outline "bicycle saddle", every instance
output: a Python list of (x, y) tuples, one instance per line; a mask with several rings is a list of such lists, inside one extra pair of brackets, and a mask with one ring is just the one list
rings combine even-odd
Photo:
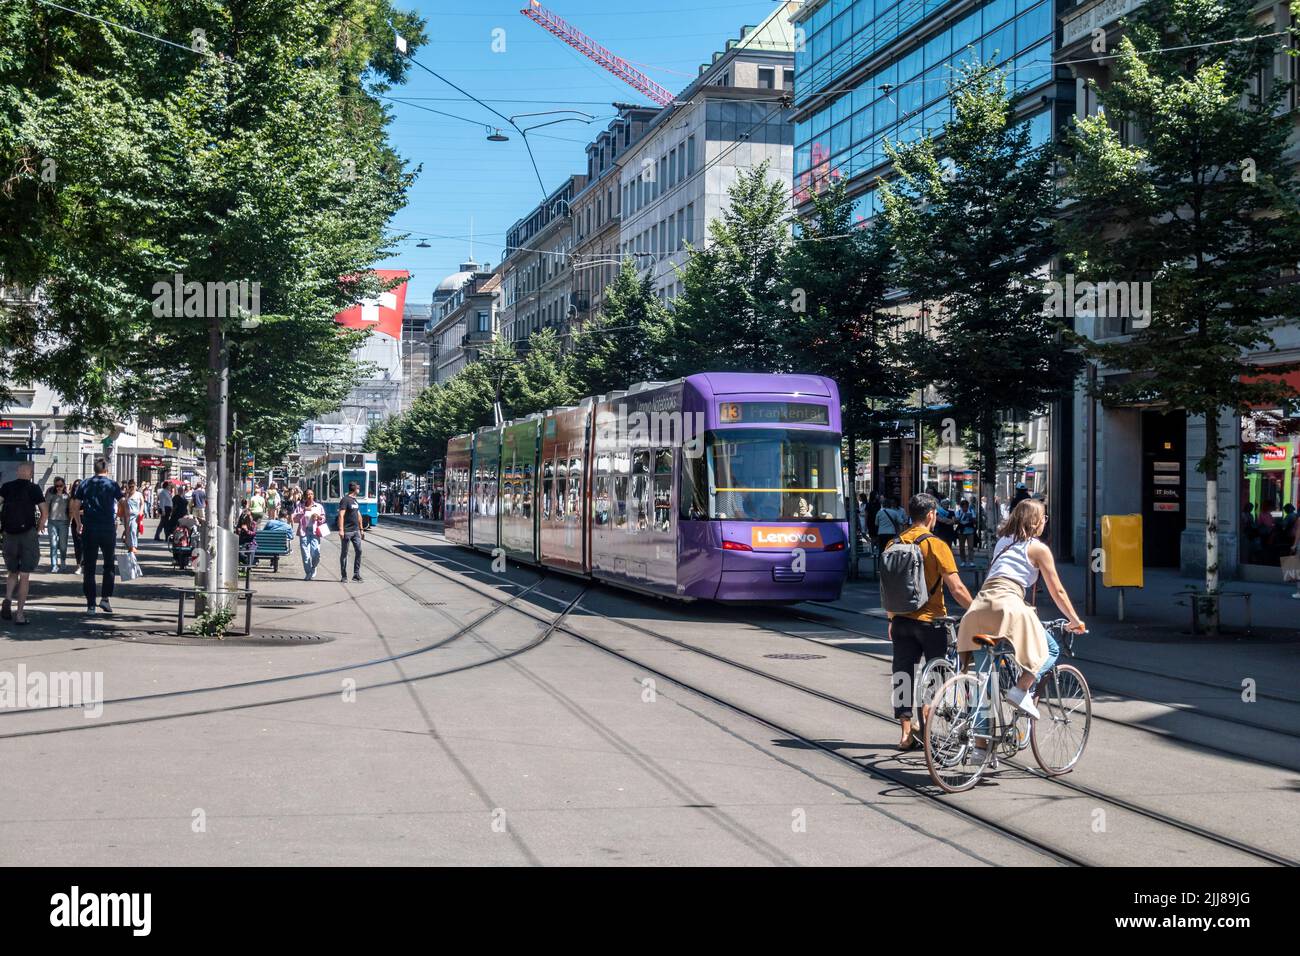
[(974, 635), (972, 640), (976, 645), (984, 647), (994, 647), (1001, 639), (994, 636), (983, 634)]

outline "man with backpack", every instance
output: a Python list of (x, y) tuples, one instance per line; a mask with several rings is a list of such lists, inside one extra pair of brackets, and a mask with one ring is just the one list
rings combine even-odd
[(962, 607), (969, 607), (973, 600), (961, 579), (950, 547), (933, 533), (939, 504), (931, 494), (922, 493), (911, 497), (907, 511), (912, 524), (886, 545), (881, 556), (880, 585), (882, 604), (890, 619), (889, 632), (893, 647), (893, 676), (894, 712), (901, 729), (899, 750), (910, 750), (915, 744), (912, 734), (912, 696), (916, 669), (921, 659), (932, 660), (944, 656), (947, 650), (947, 631), (939, 619), (945, 617), (944, 585)]
[[(29, 461), (18, 465), (16, 478), (0, 486), (0, 529), (4, 532), (3, 557), (7, 574), (4, 600), (0, 607), (0, 618), (24, 625), (28, 623), (25, 612), (30, 582), (30, 574), (38, 568), (40, 554), (38, 537), (45, 529), (49, 513), (45, 496), (32, 480), (34, 467)], [(16, 614), (11, 608), (16, 602)]]

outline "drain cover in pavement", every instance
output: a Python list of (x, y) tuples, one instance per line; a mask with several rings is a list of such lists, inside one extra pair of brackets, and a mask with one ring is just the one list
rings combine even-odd
[(253, 600), (254, 606), (272, 608), (280, 608), (304, 606), (313, 603), (305, 599), (286, 597), (273, 597), (259, 598), (255, 596)]
[(189, 635), (179, 637), (172, 631), (154, 631), (132, 630), (110, 631), (99, 631), (105, 637), (126, 642), (166, 645), (201, 646), (267, 646), (316, 645), (335, 641), (334, 636), (302, 632), (255, 632), (250, 636), (231, 635), (219, 640), (215, 638)]
[(441, 607), (446, 606), (447, 602), (441, 601), (423, 601), (419, 603), (421, 607)]
[(806, 654), (785, 653), (781, 654), (768, 654), (763, 656), (767, 659), (782, 660), (806, 660), (825, 659), (825, 655), (813, 654)]

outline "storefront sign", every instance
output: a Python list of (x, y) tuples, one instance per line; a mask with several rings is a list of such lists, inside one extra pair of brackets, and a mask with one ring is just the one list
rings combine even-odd
[(0, 419), (0, 431), (12, 431), (14, 428), (14, 421), (11, 419)]
[(138, 462), (140, 468), (156, 468), (163, 467), (164, 463), (163, 459), (156, 457), (141, 457)]

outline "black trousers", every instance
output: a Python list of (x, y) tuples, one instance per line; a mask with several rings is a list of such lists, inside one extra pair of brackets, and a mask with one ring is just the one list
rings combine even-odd
[(96, 604), (96, 590), (95, 575), (97, 558), (103, 554), (102, 598), (111, 598), (114, 589), (115, 577), (115, 547), (117, 538), (115, 530), (104, 531), (85, 529), (82, 536), (83, 552), (82, 568), (83, 572), (83, 590), (88, 606)]
[(165, 531), (167, 531), (172, 510), (171, 506), (162, 507), (158, 526), (155, 533), (155, 537), (153, 540), (157, 541), (161, 539)]
[(890, 622), (890, 632), (893, 648), (892, 672), (893, 678), (894, 713), (896, 718), (911, 717), (913, 713), (912, 703), (916, 666), (923, 656), (928, 661), (945, 656), (947, 649), (947, 633), (943, 625), (896, 615)]
[(361, 532), (355, 531), (342, 533), (340, 544), (341, 549), (340, 562), (340, 575), (346, 577), (349, 545), (354, 549), (353, 574), (354, 578), (360, 576), (362, 551)]

